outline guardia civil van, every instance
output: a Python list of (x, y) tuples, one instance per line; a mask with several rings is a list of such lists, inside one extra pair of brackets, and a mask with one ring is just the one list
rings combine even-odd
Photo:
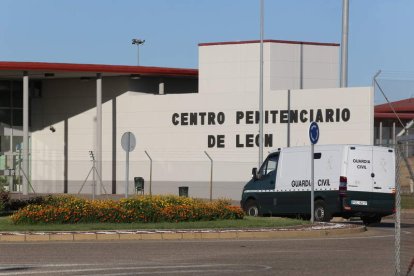
[[(337, 216), (345, 218), (360, 217), (365, 224), (374, 223), (379, 223), (382, 217), (395, 213), (395, 151), (391, 148), (363, 145), (323, 145), (314, 147), (314, 217), (316, 221), (330, 221), (333, 216)], [(248, 215), (256, 216), (265, 215), (310, 217), (311, 199), (311, 151), (310, 146), (304, 146), (279, 149), (270, 153), (258, 171), (254, 167), (252, 171), (253, 177), (244, 187), (242, 195), (241, 206)]]

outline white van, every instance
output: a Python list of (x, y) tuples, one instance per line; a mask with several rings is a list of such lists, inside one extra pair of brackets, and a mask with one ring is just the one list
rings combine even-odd
[[(323, 145), (314, 147), (314, 217), (316, 221), (330, 221), (333, 216), (338, 216), (346, 218), (359, 216), (365, 224), (380, 222), (382, 217), (393, 214), (395, 209), (395, 154), (393, 148), (361, 145)], [(241, 205), (247, 214), (253, 216), (266, 215), (310, 217), (311, 198), (311, 159), (310, 146), (279, 149), (269, 154), (258, 172), (254, 167), (252, 171), (253, 177), (244, 187), (242, 196)]]

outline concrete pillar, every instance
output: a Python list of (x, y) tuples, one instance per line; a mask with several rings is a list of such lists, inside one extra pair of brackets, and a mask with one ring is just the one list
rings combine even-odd
[(379, 127), (379, 146), (382, 146), (383, 144), (383, 126), (382, 122), (380, 122)]
[(392, 135), (393, 147), (396, 147), (396, 124), (397, 123), (393, 122), (392, 131)]
[(97, 110), (96, 117), (96, 151), (95, 155), (96, 161), (96, 170), (98, 174), (98, 178), (94, 178), (97, 180), (96, 194), (100, 196), (102, 189), (101, 183), (103, 185), (99, 179), (103, 180), (102, 179), (102, 77), (101, 73), (98, 72), (96, 82), (96, 112)]
[(159, 81), (159, 93), (160, 95), (164, 95), (165, 94), (164, 87), (165, 83), (164, 85), (164, 81), (165, 80), (161, 79)]
[(23, 195), (28, 195), (29, 191), (29, 183), (27, 178), (29, 178), (29, 121), (29, 79), (28, 72), (25, 71), (23, 75), (23, 132), (22, 159), (23, 157), (22, 164), (23, 176), (22, 187), (22, 191)]

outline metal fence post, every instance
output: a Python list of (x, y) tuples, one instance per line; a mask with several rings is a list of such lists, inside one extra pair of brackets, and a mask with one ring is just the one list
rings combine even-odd
[(208, 158), (209, 158), (211, 163), (210, 170), (210, 201), (212, 201), (212, 189), (213, 183), (212, 185), (213, 173), (213, 160), (205, 150), (204, 152)]
[(400, 276), (401, 270), (400, 252), (401, 248), (401, 197), (400, 174), (400, 165), (401, 155), (404, 154), (402, 148), (402, 144), (397, 141), (396, 154), (396, 165), (395, 172), (396, 170), (395, 189), (395, 227), (395, 239), (394, 243), (395, 249), (395, 275)]
[[(288, 97), (288, 116), (287, 133), (287, 147), (290, 147), (291, 131), (291, 99), (291, 92), (289, 88), (287, 95)], [(301, 45), (302, 47), (302, 44)]]
[(145, 153), (150, 160), (150, 178), (149, 191), (150, 197), (152, 194), (152, 165), (153, 161), (151, 157), (150, 156), (146, 150)]

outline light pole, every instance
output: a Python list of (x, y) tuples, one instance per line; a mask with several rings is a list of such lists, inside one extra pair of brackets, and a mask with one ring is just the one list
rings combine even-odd
[(349, 21), (349, 0), (343, 0), (342, 19), (342, 32), (341, 53), (341, 64), (340, 87), (348, 87), (348, 43)]
[(263, 162), (263, 107), (263, 48), (264, 26), (264, 0), (260, 0), (260, 70), (259, 77), (260, 79), (259, 84), (260, 82), (259, 91), (259, 162), (258, 166), (260, 169), (260, 167)]
[(133, 45), (137, 45), (137, 65), (139, 65), (139, 46), (145, 43), (145, 40), (140, 39), (136, 38), (134, 38), (133, 40), (132, 38), (132, 43)]

